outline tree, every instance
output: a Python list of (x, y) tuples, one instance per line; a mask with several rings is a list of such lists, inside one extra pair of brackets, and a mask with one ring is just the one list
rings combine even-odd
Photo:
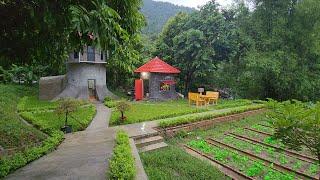
[(84, 45), (89, 45), (93, 44), (99, 46), (104, 50), (108, 50), (113, 51), (122, 45), (134, 35), (139, 32), (144, 23), (143, 17), (139, 10), (141, 4), (141, 0), (136, 0), (132, 1), (126, 0), (121, 2), (108, 0), (100, 0), (58, 1), (50, 1), (46, 0), (42, 1), (8, 1), (6, 0), (0, 3), (0, 17), (4, 20), (0, 22), (1, 35), (0, 40), (1, 42), (0, 65), (7, 69), (13, 63), (20, 65), (30, 64), (35, 63), (49, 66), (49, 74), (58, 74), (63, 73), (65, 66), (64, 62), (67, 58), (67, 54), (75, 49), (79, 50)]
[(126, 118), (124, 115), (125, 112), (129, 110), (131, 106), (130, 105), (128, 102), (124, 101), (121, 101), (117, 103), (116, 108), (121, 114), (121, 115), (120, 119), (123, 123)]
[[(275, 131), (274, 138), (281, 140), (283, 144), (287, 145), (290, 149), (301, 150), (302, 147), (306, 147), (313, 154), (318, 158), (318, 164), (320, 170), (320, 102), (310, 106), (306, 104), (299, 101), (288, 101), (280, 103), (276, 101), (271, 100), (269, 103), (269, 107), (272, 111), (267, 115), (271, 120), (272, 125), (275, 127)], [(320, 171), (319, 173), (319, 180), (320, 178)]]
[(78, 109), (79, 103), (75, 100), (71, 98), (64, 98), (59, 100), (59, 104), (56, 109), (55, 112), (59, 115), (63, 115), (65, 117), (65, 121), (64, 126), (63, 128), (65, 132), (67, 132), (67, 128), (69, 127), (68, 123), (68, 119), (70, 115)]
[(212, 60), (208, 58), (208, 54), (207, 50), (203, 45), (205, 41), (204, 33), (199, 30), (191, 29), (185, 32), (184, 32), (177, 36), (173, 40), (173, 51), (176, 52), (171, 62), (182, 70), (180, 76), (184, 83), (184, 94), (187, 95), (190, 90), (190, 85), (195, 77), (199, 76), (212, 68), (213, 63)]

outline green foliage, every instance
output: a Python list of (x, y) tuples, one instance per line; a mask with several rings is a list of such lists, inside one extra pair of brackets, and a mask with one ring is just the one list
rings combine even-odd
[(104, 102), (104, 105), (108, 107), (108, 108), (112, 108), (116, 107), (117, 103), (121, 102), (119, 100), (115, 100), (107, 97), (106, 98)]
[(174, 16), (178, 13), (181, 12), (190, 13), (196, 10), (194, 10), (194, 9), (182, 6), (175, 5), (167, 2), (154, 1), (150, 0), (143, 0), (143, 5), (140, 11), (144, 14), (145, 18), (146, 16), (147, 26), (143, 28), (142, 32), (147, 35), (150, 36), (157, 36), (161, 31), (168, 19)]
[(211, 1), (197, 11), (189, 15), (181, 13), (169, 20), (159, 37), (154, 54), (158, 55), (175, 66), (179, 67), (182, 71), (179, 78), (178, 90), (185, 92), (200, 86), (204, 86), (208, 88), (227, 89), (236, 97), (255, 99), (264, 99), (270, 97), (281, 100), (296, 99), (307, 101), (315, 101), (320, 98), (320, 75), (319, 32), (320, 26), (316, 18), (320, 17), (319, 4), (316, 0), (292, 1), (286, 0), (282, 1), (272, 0), (254, 0), (252, 11), (241, 1), (237, 1), (232, 8), (218, 10), (217, 3)]
[(73, 113), (79, 108), (79, 106), (76, 100), (71, 98), (64, 98), (66, 99), (61, 99), (58, 101), (58, 105), (55, 110), (55, 113), (60, 116), (64, 116), (65, 118), (65, 122), (64, 127), (68, 126), (68, 117)]
[(130, 102), (125, 101), (121, 101), (117, 103), (116, 107), (117, 111), (121, 113), (121, 118), (119, 119), (123, 122), (125, 121), (126, 117), (125, 118), (124, 113), (130, 110), (131, 106), (129, 103)]
[[(129, 111), (126, 113), (127, 119), (122, 123), (128, 124), (147, 121), (165, 118), (169, 117), (173, 117), (193, 113), (206, 111), (208, 109), (199, 109), (188, 105), (187, 101), (183, 100), (179, 100), (177, 101), (154, 102), (141, 102), (131, 103), (131, 107)], [(115, 125), (118, 123), (118, 119), (121, 117), (121, 113), (117, 111), (113, 111), (111, 116), (110, 123), (111, 125)]]
[(13, 64), (12, 64), (9, 70), (6, 70), (1, 67), (0, 68), (0, 82), (3, 83), (17, 83), (21, 84), (22, 83), (30, 85), (33, 84), (33, 81), (38, 81), (40, 77), (46, 74), (47, 67), (39, 65), (28, 65), (20, 66)]
[(60, 131), (52, 131), (47, 139), (43, 141), (41, 145), (37, 147), (33, 147), (26, 150), (22, 152), (16, 153), (13, 156), (3, 157), (0, 158), (0, 178), (2, 178), (9, 174), (11, 172), (19, 168), (24, 166), (28, 163), (54, 150), (60, 143), (63, 140), (64, 136), (62, 132)]
[[(65, 1), (53, 2), (46, 0), (45, 1), (33, 2), (24, 0), (22, 2), (8, 1), (1, 3), (1, 9), (4, 19), (1, 23), (1, 39), (2, 44), (1, 49), (0, 65), (7, 69), (13, 63), (21, 65), (41, 64), (49, 66), (48, 74), (59, 74), (64, 72), (64, 62), (69, 52), (85, 44), (89, 45), (94, 44), (101, 47), (104, 50), (110, 50), (111, 52), (128, 40), (138, 32), (144, 24), (142, 15), (139, 10), (141, 4), (141, 0), (130, 1), (128, 0), (119, 2), (115, 1), (96, 0)], [(88, 35), (94, 35), (93, 41)]]
[[(53, 111), (32, 111), (30, 112), (21, 112), (20, 115), (27, 121), (32, 124), (39, 129), (43, 131), (47, 132), (51, 130), (60, 130), (60, 128), (64, 126), (65, 122), (65, 118), (64, 116), (60, 116)], [(71, 113), (70, 114), (71, 119), (68, 120), (68, 124), (72, 126), (73, 131), (79, 131), (83, 130), (89, 125), (93, 118), (96, 112), (95, 106), (91, 105), (87, 105), (85, 106), (79, 107), (75, 112)]]
[(287, 101), (280, 103), (276, 101), (270, 100), (268, 106), (271, 110), (268, 114), (268, 118), (270, 118), (272, 124), (275, 128), (274, 138), (279, 139), (283, 142), (282, 143), (293, 149), (300, 149), (304, 147), (308, 148), (312, 154), (313, 154), (318, 158), (320, 167), (320, 111), (320, 104), (319, 102), (311, 106), (307, 104), (303, 103), (299, 101)]
[(37, 92), (35, 88), (23, 86), (15, 85), (6, 85), (0, 84), (0, 145), (4, 148), (16, 148), (24, 146), (29, 146), (34, 144), (40, 142), (45, 139), (45, 135), (40, 131), (22, 122), (17, 112), (17, 105), (20, 98), (26, 95), (32, 95)]
[(136, 172), (135, 161), (133, 156), (131, 150), (128, 134), (126, 132), (122, 131), (118, 131), (116, 137), (116, 143), (115, 147), (113, 151), (113, 155), (109, 163), (110, 164), (109, 171), (107, 174), (109, 179), (122, 179), (131, 180), (135, 179)]
[(169, 147), (154, 151), (145, 153), (141, 153), (140, 156), (144, 165), (144, 168), (150, 180), (151, 179), (177, 179), (179, 180), (186, 179), (229, 179), (220, 172), (220, 171), (205, 161), (200, 160), (188, 154), (184, 151), (178, 147), (173, 146), (169, 146)]
[(193, 140), (188, 143), (188, 145), (207, 154), (211, 156), (222, 163), (227, 164), (241, 171), (245, 172), (246, 175), (252, 177), (259, 177), (261, 176), (266, 179), (276, 179), (274, 178), (283, 179), (294, 179), (294, 176), (290, 174), (277, 171), (273, 170), (272, 165), (271, 166), (267, 166), (260, 162), (251, 160), (251, 159), (235, 151), (218, 147), (216, 146), (212, 146), (205, 141), (203, 140)]
[(265, 107), (265, 105), (261, 104), (257, 104), (259, 105), (253, 105), (243, 106), (232, 108), (227, 109), (220, 111), (213, 111), (198, 113), (193, 114), (186, 116), (181, 116), (170, 118), (165, 119), (161, 121), (160, 120), (159, 126), (163, 128), (164, 128), (186, 124), (204, 120), (207, 120), (215, 118), (229, 115), (239, 113), (245, 112), (246, 111), (260, 109)]
[(26, 96), (22, 98), (19, 101), (17, 108), (19, 112), (28, 111), (52, 110), (53, 110), (57, 107), (58, 103), (59, 102), (54, 101), (54, 102), (39, 100), (37, 96)]

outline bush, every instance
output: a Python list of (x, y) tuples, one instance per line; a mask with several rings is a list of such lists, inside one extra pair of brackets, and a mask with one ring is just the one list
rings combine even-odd
[(130, 110), (131, 105), (127, 102), (125, 101), (121, 101), (117, 103), (116, 107), (117, 111), (119, 111), (121, 113), (121, 117), (120, 118), (121, 122), (125, 122), (124, 121), (126, 118), (124, 115), (125, 112), (129, 110)]
[(52, 131), (49, 137), (43, 142), (41, 146), (37, 147), (33, 147), (25, 151), (14, 154), (13, 156), (3, 157), (0, 158), (0, 178), (2, 178), (9, 174), (11, 172), (21, 167), (26, 165), (28, 163), (54, 150), (62, 141), (64, 136), (62, 132), (60, 131)]
[(251, 110), (260, 109), (265, 107), (265, 105), (263, 104), (256, 104), (258, 105), (240, 106), (242, 107), (231, 108), (224, 111), (213, 111), (205, 112), (201, 113), (191, 114), (187, 116), (181, 116), (170, 118), (165, 119), (161, 121), (159, 125), (160, 127), (164, 128), (186, 124), (204, 120), (225, 116), (229, 115), (243, 112)]
[(106, 106), (109, 108), (113, 108), (116, 107), (116, 106), (119, 101), (111, 100), (107, 101), (105, 101), (104, 104)]
[(128, 136), (124, 131), (120, 131), (117, 133), (116, 140), (116, 145), (113, 152), (114, 153), (112, 158), (110, 161), (110, 169), (108, 175), (109, 179), (121, 179), (130, 180), (134, 179), (136, 174), (135, 163), (134, 158), (131, 152), (131, 149)]

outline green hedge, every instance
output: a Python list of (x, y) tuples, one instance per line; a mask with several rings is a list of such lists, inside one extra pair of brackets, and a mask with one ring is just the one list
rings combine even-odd
[(135, 163), (134, 158), (131, 152), (131, 149), (128, 135), (124, 131), (120, 131), (117, 133), (116, 140), (116, 145), (113, 151), (113, 156), (111, 160), (110, 161), (110, 169), (108, 175), (109, 179), (120, 179), (131, 180), (135, 178), (136, 174)]
[(14, 155), (0, 158), (0, 178), (2, 178), (9, 174), (11, 172), (19, 168), (24, 166), (28, 163), (39, 158), (44, 155), (54, 150), (62, 141), (64, 137), (64, 134), (60, 131), (52, 131), (49, 137), (44, 141), (43, 142), (41, 146), (37, 147), (33, 147), (22, 152), (16, 153)]
[(160, 127), (164, 128), (186, 124), (204, 120), (225, 116), (229, 115), (243, 112), (251, 110), (261, 109), (262, 108), (266, 106), (263, 104), (254, 104), (256, 105), (251, 105), (238, 107), (227, 109), (220, 111), (210, 111), (201, 113), (191, 114), (187, 116), (181, 116), (172, 118), (168, 118), (161, 121), (159, 124)]

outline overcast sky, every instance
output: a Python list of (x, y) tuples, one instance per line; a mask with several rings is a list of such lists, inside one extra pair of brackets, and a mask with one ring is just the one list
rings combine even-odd
[[(169, 2), (177, 5), (181, 5), (183, 6), (197, 8), (197, 7), (205, 4), (209, 1), (211, 0), (154, 0), (156, 1), (160, 1)], [(224, 7), (225, 7), (231, 4), (232, 2), (232, 0), (216, 0), (216, 2), (217, 2)]]

